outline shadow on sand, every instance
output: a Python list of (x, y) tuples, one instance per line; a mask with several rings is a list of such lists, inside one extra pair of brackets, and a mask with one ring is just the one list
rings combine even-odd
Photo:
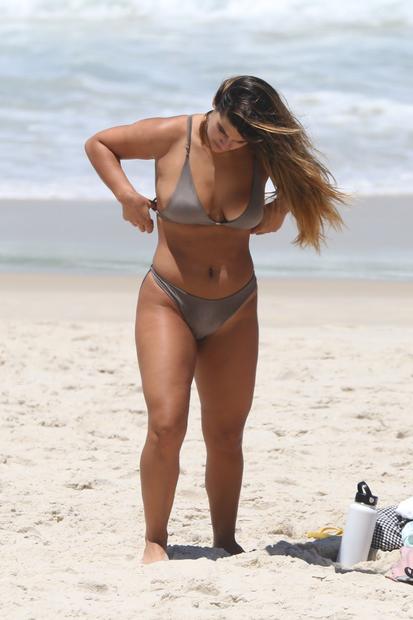
[(215, 561), (218, 559), (231, 556), (231, 554), (221, 548), (211, 547), (203, 547), (191, 545), (173, 545), (167, 547), (167, 553), (170, 560), (181, 560), (192, 559), (194, 560), (204, 558)]
[(265, 549), (269, 555), (280, 555), (298, 558), (308, 563), (323, 566), (333, 566), (336, 573), (340, 573), (357, 572), (371, 574), (377, 574), (377, 571), (364, 568), (346, 568), (337, 563), (337, 558), (341, 540), (341, 536), (330, 536), (326, 538), (305, 543), (292, 543), (282, 540), (273, 545), (268, 545)]
[[(274, 555), (288, 556), (300, 559), (307, 563), (322, 566), (333, 566), (336, 573), (340, 573), (357, 572), (369, 574), (377, 574), (377, 571), (365, 568), (346, 568), (337, 563), (337, 558), (341, 540), (341, 536), (329, 536), (327, 538), (304, 543), (293, 543), (283, 540), (279, 541), (272, 545), (267, 545), (265, 549), (269, 555)], [(210, 547), (204, 547), (192, 545), (172, 545), (167, 547), (168, 556), (170, 560), (194, 560), (205, 558), (213, 561), (232, 556), (222, 548)], [(368, 558), (374, 560), (374, 556)]]

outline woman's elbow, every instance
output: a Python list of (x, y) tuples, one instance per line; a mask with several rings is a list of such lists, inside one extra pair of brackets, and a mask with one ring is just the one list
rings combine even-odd
[(90, 136), (84, 143), (84, 149), (87, 155), (88, 154), (89, 154), (93, 148), (94, 145), (96, 144), (97, 140), (95, 137), (96, 136)]

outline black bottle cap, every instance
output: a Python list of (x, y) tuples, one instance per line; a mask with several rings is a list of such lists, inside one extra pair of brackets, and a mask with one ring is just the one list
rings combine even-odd
[(373, 495), (369, 487), (365, 481), (358, 482), (357, 488), (358, 490), (355, 497), (355, 502), (362, 503), (366, 504), (373, 507), (377, 505), (378, 501), (378, 497)]

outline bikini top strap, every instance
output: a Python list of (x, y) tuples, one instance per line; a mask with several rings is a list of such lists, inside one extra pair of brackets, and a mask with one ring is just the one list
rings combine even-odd
[(191, 143), (192, 123), (192, 115), (189, 115), (187, 121), (187, 142), (186, 146), (187, 158), (189, 155)]

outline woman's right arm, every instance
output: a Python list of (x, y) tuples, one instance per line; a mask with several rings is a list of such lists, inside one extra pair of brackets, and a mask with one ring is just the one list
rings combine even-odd
[(158, 159), (167, 153), (174, 141), (180, 137), (185, 129), (182, 116), (177, 117), (144, 119), (129, 125), (118, 126), (101, 131), (90, 137), (84, 145), (87, 156), (101, 179), (109, 188), (123, 207), (123, 217), (144, 232), (153, 232), (153, 222), (148, 214), (151, 204), (150, 200), (137, 192), (130, 182), (120, 164), (121, 159)]

